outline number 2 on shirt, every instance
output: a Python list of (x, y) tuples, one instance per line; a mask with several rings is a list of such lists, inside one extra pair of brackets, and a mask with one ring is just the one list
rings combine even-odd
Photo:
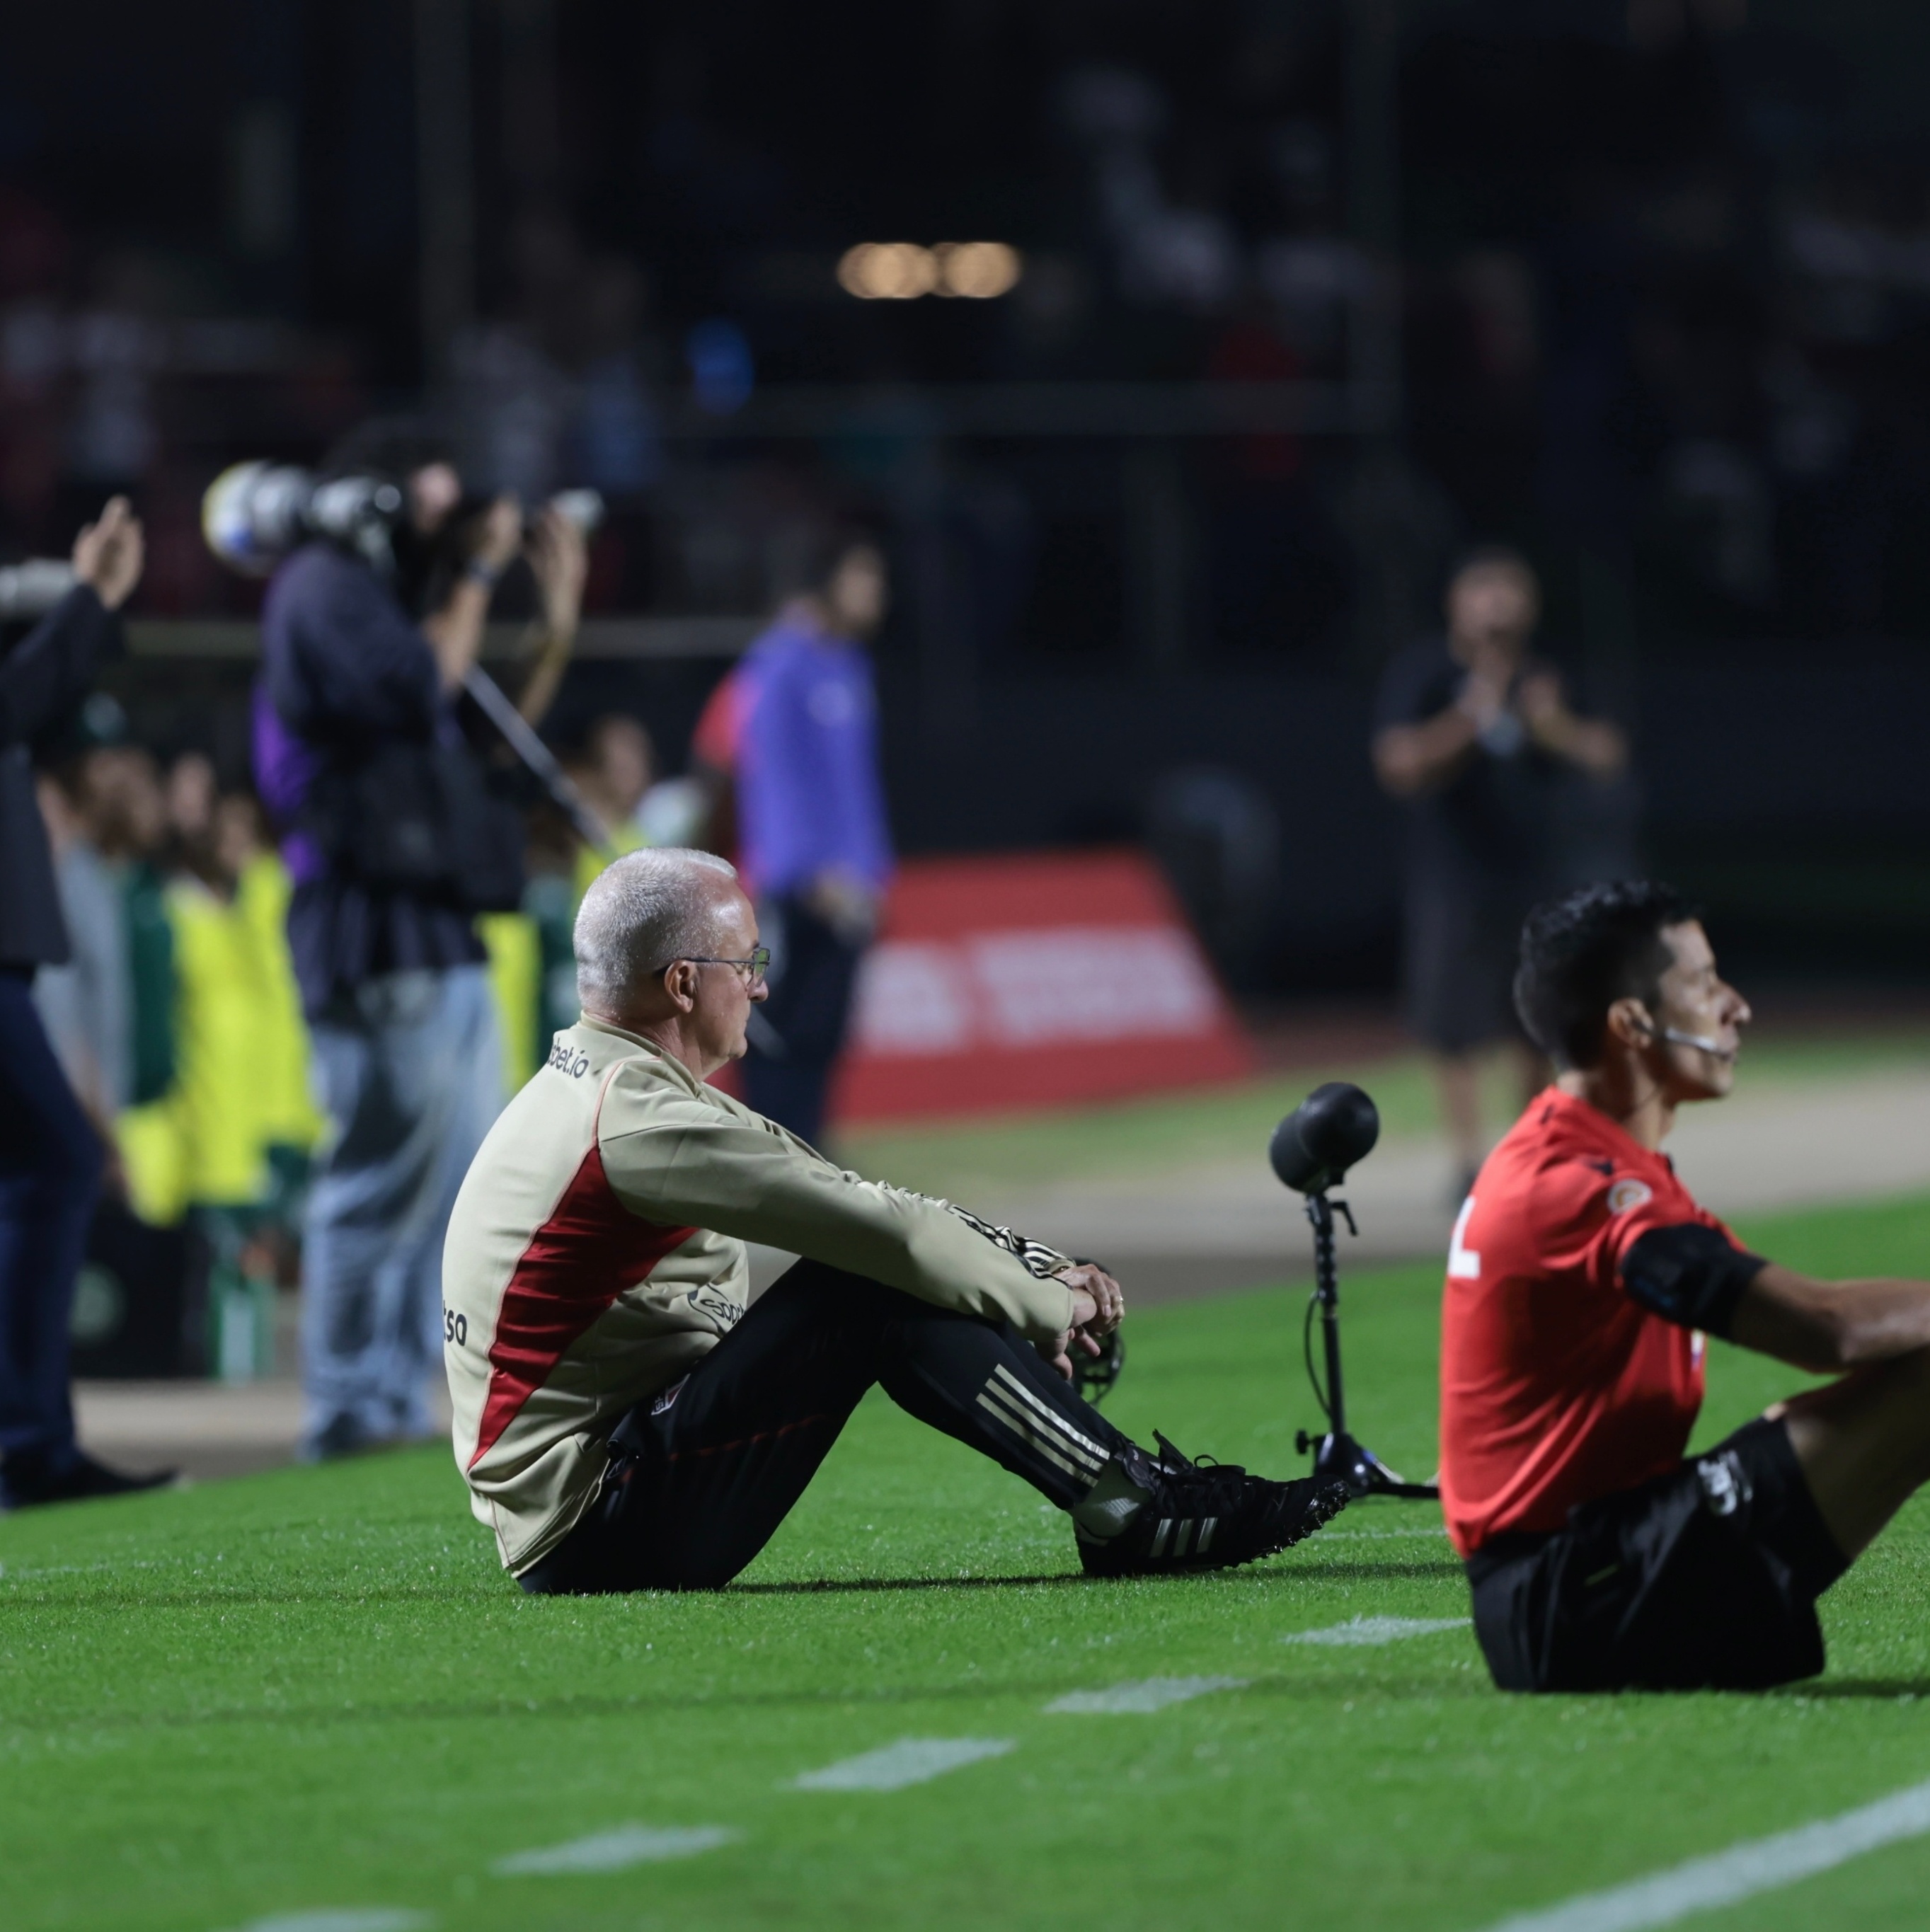
[(1481, 1274), (1481, 1256), (1464, 1246), (1464, 1238), (1476, 1201), (1471, 1193), (1461, 1207), (1451, 1234), (1447, 1273), (1451, 1278), (1478, 1281)]

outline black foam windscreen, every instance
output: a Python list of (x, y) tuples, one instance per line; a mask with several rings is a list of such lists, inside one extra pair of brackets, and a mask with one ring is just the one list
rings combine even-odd
[(1316, 1193), (1340, 1183), (1347, 1170), (1370, 1152), (1378, 1140), (1380, 1119), (1373, 1100), (1362, 1089), (1346, 1082), (1328, 1082), (1316, 1089), (1274, 1131), (1269, 1145), (1269, 1159), (1277, 1178), (1289, 1187), (1302, 1193)]

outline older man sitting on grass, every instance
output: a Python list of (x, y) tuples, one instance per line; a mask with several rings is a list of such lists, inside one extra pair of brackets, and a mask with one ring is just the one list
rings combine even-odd
[[(583, 1020), (557, 1035), (547, 1063), (495, 1124), (461, 1190), (445, 1246), (444, 1335), (458, 1454), (478, 1517), (494, 1530), (503, 1563), (530, 1592), (581, 1593), (721, 1586), (751, 1562), (797, 1500), (866, 1390), (877, 1382), (909, 1413), (993, 1458), (1070, 1515), (1083, 1568), (1103, 1576), (1226, 1568), (1286, 1549), (1329, 1519), (1346, 1501), (1341, 1488), (1308, 1480), (1271, 1483), (1229, 1465), (1195, 1466), (1160, 1436), (1157, 1455), (1139, 1448), (1073, 1392), (1071, 1352), (1095, 1354), (1124, 1314), (1121, 1288), (1108, 1274), (944, 1202), (846, 1173), (798, 1138), (704, 1083), (745, 1049), (746, 1019), (765, 992), (755, 914), (728, 864), (695, 851), (644, 850), (618, 860), (590, 889), (575, 929)], [(803, 1257), (748, 1309), (746, 1240)]]

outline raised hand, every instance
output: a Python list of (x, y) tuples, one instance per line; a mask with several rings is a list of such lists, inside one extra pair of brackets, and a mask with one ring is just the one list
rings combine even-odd
[(145, 557), (143, 527), (125, 496), (116, 496), (107, 502), (99, 519), (84, 526), (75, 540), (71, 556), (77, 580), (92, 586), (107, 609), (117, 610), (131, 593), (142, 574)]

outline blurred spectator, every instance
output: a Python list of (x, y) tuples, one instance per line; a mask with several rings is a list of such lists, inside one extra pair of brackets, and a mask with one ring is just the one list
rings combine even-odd
[(137, 1106), (165, 1092), (174, 1078), (172, 1007), (173, 989), (173, 938), (165, 910), (164, 856), (170, 838), (166, 797), (155, 760), (143, 747), (118, 742), (89, 752), (83, 766), (83, 796), (92, 838), (110, 867), (120, 894), (129, 968), (131, 1009), (130, 1102)]
[(883, 622), (889, 590), (884, 556), (873, 542), (846, 536), (827, 538), (802, 562), (800, 588), (735, 673), (741, 717), (737, 790), (743, 871), (758, 902), (761, 933), (772, 951), (769, 1000), (754, 1011), (746, 1089), (752, 1107), (815, 1144), (821, 1131), (829, 1081), (845, 1036), (857, 968), (875, 931), (893, 865), (878, 760), (876, 705), (871, 663), (863, 645)]
[(212, 1256), (209, 1358), (223, 1380), (244, 1380), (272, 1367), (275, 1258), (292, 1241), (294, 1211), (307, 1162), (323, 1126), (307, 1093), (307, 1052), (283, 920), (290, 891), (283, 862), (263, 845), (258, 810), (251, 797), (218, 793), (212, 765), (193, 752), (176, 761), (167, 779), (174, 860), (162, 896), (170, 938), (170, 1082), (165, 1091), (127, 1114), (120, 1128), (132, 1204), (145, 1220), (164, 1226), (191, 1216), (208, 1240)]
[(1474, 552), (1454, 573), (1446, 592), (1447, 634), (1416, 642), (1388, 667), (1379, 694), (1371, 754), (1381, 784), (1409, 806), (1405, 968), (1407, 1023), (1434, 1054), (1442, 1106), (1457, 1165), (1458, 1192), (1463, 1194), (1484, 1153), (1479, 1112), (1478, 1050), (1505, 1041), (1514, 1055), (1524, 1098), (1532, 1092), (1539, 1071), (1514, 1016), (1511, 989), (1522, 920), (1534, 902), (1572, 881), (1563, 837), (1573, 821), (1560, 794), (1572, 774), (1603, 784), (1622, 772), (1628, 756), (1624, 736), (1613, 724), (1580, 717), (1569, 707), (1556, 671), (1529, 652), (1541, 608), (1538, 580), (1524, 558), (1500, 548)]
[(479, 917), (476, 928), (488, 954), (490, 976), (503, 1032), (506, 1083), (515, 1091), (537, 1071), (554, 1032), (575, 1024), (580, 1014), (575, 998), (571, 932), (582, 894), (611, 858), (647, 843), (635, 820), (650, 782), (653, 752), (647, 730), (635, 718), (613, 712), (595, 720), (577, 753), (563, 760), (565, 770), (587, 804), (610, 830), (608, 848), (593, 848), (548, 804), (536, 808), (525, 850), (526, 879), (519, 910)]
[(76, 541), (72, 556), (78, 584), (0, 663), (0, 1505), (8, 1508), (128, 1492), (170, 1479), (125, 1477), (86, 1456), (76, 1442), (69, 1382), (69, 1314), (102, 1168), (102, 1147), (62, 1072), (31, 996), (37, 970), (71, 956), (48, 842), (35, 791), (29, 747), (80, 700), (98, 666), (120, 643), (117, 612), (139, 580), (143, 559), (142, 530), (123, 499), (116, 498)]
[(654, 487), (662, 477), (663, 458), (656, 409), (650, 392), (642, 346), (646, 304), (644, 280), (635, 266), (617, 256), (603, 256), (591, 262), (586, 269), (578, 313), (580, 334), (577, 407), (566, 447), (574, 461), (573, 481), (588, 484), (616, 499), (634, 497)]
[(612, 849), (601, 854), (585, 844), (580, 848), (575, 870), (578, 899), (613, 856), (634, 850), (647, 842), (636, 816), (653, 784), (655, 751), (647, 731), (640, 722), (627, 714), (609, 712), (593, 721), (578, 754), (565, 766), (586, 802), (609, 830)]
[[(446, 464), (403, 470), (413, 531), (425, 544), (452, 543), (457, 567), (427, 579), (443, 586), (419, 628), (392, 586), (359, 553), (323, 542), (306, 544), (279, 568), (263, 612), (264, 676), (256, 709), (257, 767), (263, 796), (290, 832), (289, 938), (312, 1040), (316, 1091), (329, 1127), (305, 1216), (304, 1456), (318, 1459), (434, 1434), (427, 1384), (440, 1358), (440, 1272), (443, 1232), (457, 1187), (501, 1102), (502, 1047), (473, 913), (519, 887), (520, 854), (506, 853), (461, 744), (454, 700), (476, 657), (497, 579), (525, 548), (523, 514), (514, 498), (499, 498), (477, 518), (457, 524), (460, 485)], [(581, 543), (561, 536), (529, 554), (538, 571), (581, 565)]]
[(740, 856), (737, 787), (743, 730), (743, 698), (746, 686), (742, 662), (734, 665), (711, 690), (694, 729), (691, 743), (689, 782), (700, 790), (704, 812), (689, 842), (737, 863)]
[[(38, 796), (55, 861), (57, 887), (72, 952), (66, 963), (44, 966), (34, 982), (35, 1000), (69, 1082), (98, 1131), (111, 1146), (112, 1124), (131, 1098), (133, 1080), (133, 1002), (131, 951), (122, 882), (98, 841), (90, 815), (84, 753), (38, 781)], [(93, 732), (110, 734), (125, 730), (125, 713), (106, 694), (96, 694), (82, 710)]]

